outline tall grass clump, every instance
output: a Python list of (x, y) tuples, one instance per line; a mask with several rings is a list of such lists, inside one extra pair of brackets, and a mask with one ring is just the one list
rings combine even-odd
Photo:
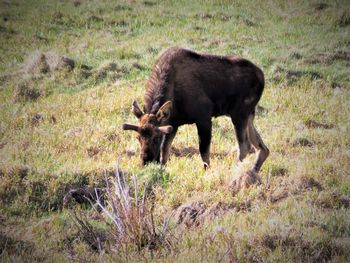
[(146, 189), (148, 188), (146, 184), (139, 185), (135, 175), (130, 184), (127, 181), (123, 173), (119, 171), (119, 164), (117, 164), (115, 177), (106, 179), (106, 187), (103, 195), (99, 195), (95, 190), (97, 204), (104, 216), (103, 217), (108, 226), (110, 226), (111, 241), (112, 247), (125, 251), (134, 250), (140, 251), (146, 248), (152, 251), (164, 248), (169, 251), (172, 246), (170, 238), (170, 233), (168, 226), (169, 219), (154, 218), (153, 210), (154, 206), (150, 198), (148, 198)]

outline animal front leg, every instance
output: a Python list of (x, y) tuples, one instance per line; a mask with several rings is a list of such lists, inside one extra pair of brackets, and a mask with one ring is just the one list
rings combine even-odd
[(178, 128), (173, 126), (173, 131), (169, 134), (165, 135), (165, 138), (161, 146), (161, 156), (160, 160), (162, 165), (164, 165), (167, 161), (169, 157), (170, 150), (172, 142), (176, 134)]
[(210, 163), (210, 148), (211, 138), (211, 134), (212, 124), (210, 119), (209, 121), (201, 122), (196, 123), (199, 139), (199, 148), (202, 160), (203, 160), (204, 164), (204, 168), (206, 169), (209, 167)]

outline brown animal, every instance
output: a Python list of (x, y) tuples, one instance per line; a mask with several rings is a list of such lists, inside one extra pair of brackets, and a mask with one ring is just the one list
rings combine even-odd
[(134, 100), (131, 110), (139, 120), (139, 125), (123, 124), (123, 130), (136, 130), (141, 146), (141, 159), (143, 165), (149, 162), (158, 161), (164, 164), (168, 161), (170, 146), (180, 125), (196, 123), (199, 139), (199, 150), (206, 169), (210, 163), (209, 159), (212, 125), (211, 118), (224, 115), (230, 116), (234, 126), (239, 147), (238, 159), (242, 161), (250, 151), (253, 145), (257, 152), (257, 157), (253, 171), (258, 172), (270, 152), (253, 125), (255, 108), (263, 92), (264, 86), (264, 76), (262, 71), (250, 61), (238, 57), (205, 55), (199, 54), (189, 50), (178, 48), (170, 48), (159, 58), (148, 82), (145, 97), (145, 102), (143, 112)]

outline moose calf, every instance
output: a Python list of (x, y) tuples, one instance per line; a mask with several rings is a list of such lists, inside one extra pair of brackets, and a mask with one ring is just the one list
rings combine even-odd
[(143, 111), (134, 100), (132, 106), (132, 111), (139, 121), (139, 125), (124, 124), (122, 129), (137, 131), (137, 137), (141, 145), (141, 158), (143, 166), (149, 162), (156, 161), (165, 164), (169, 156), (170, 147), (179, 126), (186, 124), (196, 124), (199, 138), (199, 150), (206, 169), (209, 165), (210, 146), (212, 129), (211, 118), (224, 115), (230, 116), (234, 126), (239, 147), (238, 159), (242, 162), (253, 146), (257, 152), (257, 158), (253, 168), (253, 172), (258, 172), (268, 155), (269, 151), (254, 126), (253, 121), (255, 113), (255, 108), (262, 95), (264, 87), (264, 76), (262, 71), (248, 60), (233, 56), (220, 56), (199, 54), (189, 50), (178, 48), (170, 48), (161, 55), (154, 68), (146, 87)]

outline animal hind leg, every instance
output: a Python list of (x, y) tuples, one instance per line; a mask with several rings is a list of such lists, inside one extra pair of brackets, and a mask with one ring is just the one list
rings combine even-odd
[(248, 121), (248, 136), (250, 141), (256, 149), (257, 151), (257, 157), (253, 168), (255, 172), (259, 172), (259, 171), (269, 154), (269, 150), (265, 144), (264, 143), (259, 134), (255, 128), (253, 124), (254, 115), (250, 115)]
[(241, 163), (250, 151), (251, 149), (251, 144), (248, 136), (247, 127), (248, 121), (247, 119), (243, 119), (243, 120), (239, 122), (235, 122), (232, 117), (232, 121), (234, 124), (235, 130), (238, 143), (238, 159)]
[[(239, 162), (243, 161), (243, 160), (250, 151), (252, 147), (251, 144), (251, 140), (249, 139), (248, 128), (248, 117), (240, 118), (241, 122), (234, 122), (234, 120), (232, 117), (234, 124), (237, 138), (239, 146), (238, 158)], [(260, 182), (259, 176), (254, 171), (250, 170), (248, 171), (243, 171), (238, 174), (233, 179), (230, 183), (230, 187), (236, 192), (243, 188), (246, 188), (255, 183)]]

